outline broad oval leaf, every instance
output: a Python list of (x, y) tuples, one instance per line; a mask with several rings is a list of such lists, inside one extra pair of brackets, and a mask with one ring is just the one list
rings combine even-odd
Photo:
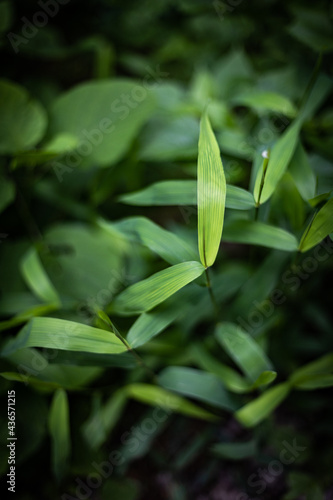
[[(132, 141), (144, 123), (151, 115), (154, 108), (154, 100), (151, 92), (135, 81), (123, 79), (118, 79), (113, 81), (108, 80), (91, 82), (81, 84), (61, 95), (53, 104), (50, 117), (50, 133), (54, 136), (65, 133), (76, 137), (80, 144), (67, 159), (66, 155), (62, 160), (70, 168), (93, 163), (102, 166), (108, 166), (119, 160), (126, 152), (130, 146)], [(131, 105), (125, 103), (126, 98), (131, 101)]]
[(0, 132), (0, 154), (13, 154), (32, 147), (42, 139), (47, 125), (47, 116), (43, 107), (37, 102), (31, 99), (25, 89), (18, 85), (6, 80), (0, 80), (0, 113), (1, 117)]
[(198, 174), (197, 195), (198, 217), (198, 242), (200, 258), (203, 265), (207, 268), (214, 264), (218, 251), (221, 239), (223, 226), (226, 194), (226, 182), (218, 144), (211, 127), (207, 113), (205, 112), (202, 117), (200, 127), (200, 132), (198, 150)]
[(193, 261), (178, 264), (156, 273), (148, 278), (129, 287), (116, 297), (112, 305), (112, 310), (116, 313), (122, 315), (133, 315), (148, 311), (158, 305), (183, 287), (197, 278), (204, 272), (204, 268), (199, 262)]
[(93, 353), (114, 354), (120, 353), (127, 350), (123, 343), (112, 333), (86, 325), (70, 321), (54, 318), (37, 318), (31, 320), (6, 347), (3, 352), (4, 356), (24, 347), (44, 347), (54, 349), (89, 352)]
[(162, 408), (171, 412), (175, 412), (183, 414), (190, 417), (208, 420), (215, 420), (219, 418), (178, 395), (164, 389), (160, 387), (147, 384), (138, 383), (129, 385), (124, 389), (127, 395), (141, 402), (154, 406)]
[(317, 213), (312, 220), (302, 236), (299, 248), (300, 252), (305, 252), (318, 244), (325, 238), (333, 231), (333, 198), (331, 198)]
[(287, 251), (297, 251), (298, 247), (298, 241), (294, 235), (281, 228), (273, 226), (260, 222), (248, 220), (229, 219), (225, 222), (224, 226), (223, 241), (247, 244), (251, 244)]

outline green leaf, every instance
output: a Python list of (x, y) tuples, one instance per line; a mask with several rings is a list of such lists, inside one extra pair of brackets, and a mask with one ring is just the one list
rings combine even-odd
[(45, 269), (59, 293), (62, 297), (81, 302), (87, 306), (91, 304), (101, 309), (110, 302), (122, 283), (127, 280), (122, 256), (124, 239), (122, 235), (110, 234), (101, 228), (79, 223), (66, 223), (51, 227), (46, 233), (45, 238), (47, 245), (54, 251), (45, 256)]
[(325, 238), (333, 231), (333, 198), (331, 198), (316, 214), (305, 231), (302, 237), (300, 242), (299, 249), (301, 252), (305, 252), (318, 244)]
[(321, 388), (332, 387), (333, 385), (333, 374), (319, 374), (317, 375), (312, 375), (307, 378), (305, 377), (300, 381), (294, 384), (294, 388), (301, 390), (312, 390)]
[(127, 340), (134, 349), (144, 344), (164, 330), (181, 314), (181, 310), (171, 307), (164, 310), (163, 309), (141, 314), (130, 329), (127, 336)]
[(114, 313), (124, 315), (133, 315), (148, 311), (158, 305), (183, 287), (197, 278), (204, 272), (204, 267), (198, 262), (192, 261), (175, 265), (159, 272), (142, 281), (131, 286), (117, 296), (112, 305)]
[(197, 119), (191, 116), (184, 115), (168, 118), (166, 114), (163, 121), (156, 120), (151, 122), (148, 126), (142, 140), (143, 144), (140, 154), (140, 159), (147, 161), (171, 161), (187, 159), (195, 159), (197, 152), (197, 147), (198, 125)]
[(330, 353), (316, 360), (301, 367), (295, 371), (293, 373), (289, 379), (289, 382), (295, 387), (302, 389), (311, 389), (313, 388), (331, 386), (333, 367), (333, 353)]
[(34, 318), (20, 331), (18, 335), (6, 348), (3, 352), (4, 355), (15, 351), (24, 347), (44, 347), (54, 349), (109, 354), (115, 354), (123, 352), (127, 349), (122, 342), (113, 334), (106, 331), (82, 324), (55, 318)]
[[(124, 156), (141, 127), (151, 115), (154, 108), (154, 100), (151, 93), (136, 81), (119, 79), (89, 82), (81, 84), (61, 95), (54, 103), (51, 109), (50, 124), (50, 132), (53, 136), (65, 133), (76, 137), (80, 144), (71, 155), (71, 161), (66, 165), (67, 160), (66, 156), (60, 161), (71, 169), (74, 163), (76, 167), (86, 165), (96, 164), (102, 166), (109, 166)], [(124, 103), (120, 99), (127, 96), (133, 106)], [(136, 101), (134, 95), (140, 95), (140, 102)]]
[(294, 235), (281, 228), (269, 225), (261, 222), (246, 220), (229, 219), (225, 222), (224, 226), (223, 241), (257, 245), (287, 251), (296, 251), (298, 248), (298, 241)]
[(37, 102), (31, 99), (26, 90), (20, 86), (11, 82), (4, 80), (0, 80), (0, 113), (1, 117), (0, 132), (0, 154), (13, 154), (32, 147), (42, 139), (47, 125), (47, 116), (43, 107)]
[(276, 112), (281, 113), (287, 116), (294, 117), (296, 113), (296, 108), (288, 98), (280, 94), (274, 92), (270, 92), (261, 90), (254, 91), (249, 91), (236, 96), (232, 99), (232, 103), (243, 106), (247, 106), (252, 108), (262, 113), (264, 111), (272, 111)]
[(81, 428), (86, 441), (92, 449), (98, 449), (106, 440), (110, 435), (111, 432), (116, 425), (123, 411), (127, 401), (127, 396), (123, 390), (118, 390), (111, 396), (103, 406), (101, 404), (100, 398), (93, 398), (93, 410), (91, 415)]
[(164, 259), (167, 262), (172, 265), (177, 264), (182, 262), (199, 260), (199, 257), (196, 251), (185, 241), (175, 234), (164, 229), (148, 219), (143, 217), (132, 217), (116, 223), (115, 227), (138, 242), (144, 245)]
[(71, 448), (69, 413), (68, 401), (66, 392), (62, 389), (58, 389), (54, 395), (51, 405), (48, 424), (52, 442), (52, 465), (53, 471), (58, 481), (61, 481), (67, 469)]
[(197, 406), (191, 402), (171, 392), (159, 387), (147, 384), (131, 384), (126, 387), (125, 391), (127, 395), (141, 402), (178, 413), (191, 417), (206, 420), (216, 420), (218, 417), (207, 411)]
[(0, 214), (8, 205), (12, 204), (11, 203), (15, 198), (15, 186), (13, 182), (0, 175)]
[(208, 353), (202, 345), (194, 344), (191, 347), (191, 355), (193, 359), (193, 362), (203, 369), (211, 373), (212, 373), (220, 379), (226, 388), (235, 393), (243, 393), (248, 392), (251, 388), (250, 383), (234, 369), (220, 362), (214, 357)]
[(198, 175), (197, 194), (198, 216), (198, 242), (200, 258), (202, 263), (206, 268), (212, 266), (216, 258), (219, 248), (222, 233), (224, 216), (226, 192), (226, 183), (219, 148), (206, 112), (201, 119), (198, 152)]
[(3, 356), (13, 364), (17, 372), (10, 375), (10, 379), (24, 383), (25, 385), (29, 384), (44, 391), (54, 391), (55, 388), (61, 387), (70, 390), (74, 390), (86, 386), (98, 377), (102, 372), (101, 368), (83, 366), (64, 366), (62, 363), (61, 353), (66, 351), (55, 350), (49, 353), (41, 352), (33, 348), (24, 348), (8, 354), (4, 354), (11, 342), (11, 340), (5, 345), (1, 355)]
[(326, 14), (326, 12), (316, 10), (312, 8), (310, 9), (303, 6), (295, 11), (295, 21), (288, 29), (289, 33), (298, 40), (317, 52), (329, 52), (333, 50), (332, 31), (332, 26), (330, 16)]
[(254, 439), (249, 441), (245, 442), (218, 443), (212, 446), (211, 450), (213, 454), (219, 457), (230, 460), (243, 460), (254, 456), (257, 452), (257, 443)]
[(255, 426), (270, 415), (279, 404), (288, 396), (290, 389), (290, 383), (281, 383), (267, 390), (257, 398), (244, 406), (234, 414), (236, 418), (244, 427), (251, 427)]
[(55, 303), (56, 306), (61, 304), (60, 298), (56, 290), (44, 269), (38, 254), (35, 248), (31, 248), (24, 256), (21, 261), (20, 266), (23, 277), (29, 287), (35, 294), (39, 298), (45, 302)]
[(305, 201), (312, 199), (315, 195), (316, 185), (316, 178), (315, 174), (312, 169), (310, 164), (306, 153), (300, 141), (299, 142), (293, 156), (289, 166), (289, 171), (293, 179), (300, 194)]
[(243, 331), (240, 327), (235, 324), (226, 322), (218, 324), (215, 334), (218, 341), (227, 353), (249, 379), (253, 382), (257, 382), (258, 377), (263, 373), (261, 372), (271, 371), (272, 367), (272, 364), (256, 341), (248, 334)]
[(23, 311), (18, 314), (10, 319), (0, 322), (0, 331), (3, 331), (12, 328), (28, 321), (28, 320), (37, 316), (42, 316), (53, 312), (59, 309), (60, 305), (54, 302), (50, 304), (46, 304), (38, 305)]
[[(153, 184), (139, 191), (122, 195), (118, 198), (122, 202), (130, 205), (145, 206), (162, 206), (173, 205), (178, 206), (197, 205), (197, 181), (193, 180), (172, 180), (170, 181), (161, 181)], [(238, 210), (248, 210), (254, 207), (254, 199), (251, 193), (240, 187), (226, 184), (226, 196), (225, 207)]]
[(238, 406), (231, 395), (226, 391), (217, 377), (212, 374), (192, 368), (184, 367), (167, 367), (159, 374), (158, 379), (159, 384), (168, 389), (181, 394), (198, 400), (229, 411), (235, 411)]
[(275, 380), (277, 376), (277, 372), (273, 371), (263, 371), (255, 381), (252, 385), (251, 388), (252, 390), (269, 385), (270, 384)]
[(255, 184), (255, 189), (254, 196), (259, 205), (265, 203), (271, 196), (275, 190), (278, 183), (282, 177), (286, 170), (294, 153), (299, 138), (299, 134), (301, 127), (301, 121), (297, 118), (287, 129), (281, 136), (274, 145), (270, 153), (266, 171), (264, 175), (263, 186), (260, 194), (259, 191), (262, 177), (262, 171), (260, 168), (257, 174), (257, 178)]

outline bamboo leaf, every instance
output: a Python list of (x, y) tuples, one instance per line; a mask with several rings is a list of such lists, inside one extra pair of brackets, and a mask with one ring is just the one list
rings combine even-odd
[[(299, 119), (296, 119), (281, 136), (274, 145), (271, 151), (264, 178), (260, 199), (258, 199), (258, 203), (263, 204), (270, 198), (288, 166), (296, 148), (302, 123)], [(262, 170), (259, 169), (256, 180), (255, 188), (257, 191), (260, 184), (257, 179), (262, 177)], [(255, 197), (257, 199), (256, 194)]]
[(114, 335), (106, 331), (82, 324), (55, 318), (34, 318), (21, 330), (16, 338), (6, 346), (3, 352), (3, 356), (24, 347), (44, 347), (54, 349), (89, 352), (93, 353), (114, 354), (123, 352), (127, 349), (122, 342)]
[(144, 217), (130, 217), (132, 218), (125, 219), (115, 224), (116, 229), (122, 231), (127, 235), (136, 241), (144, 245), (157, 254), (170, 264), (173, 265), (182, 262), (199, 260), (199, 255), (187, 242), (171, 232), (164, 229), (148, 219)]
[(257, 442), (254, 440), (244, 442), (220, 443), (218, 443), (212, 446), (211, 450), (213, 454), (219, 457), (230, 460), (243, 460), (251, 457), (255, 455), (257, 451)]
[(267, 390), (257, 398), (244, 406), (234, 414), (236, 418), (244, 427), (253, 427), (269, 416), (280, 403), (288, 396), (290, 389), (289, 383), (282, 383)]
[(56, 290), (43, 267), (38, 254), (35, 248), (31, 248), (23, 258), (20, 265), (22, 274), (27, 284), (38, 297), (45, 302), (54, 303), (58, 305), (61, 303), (60, 298)]
[(54, 473), (58, 481), (62, 479), (66, 471), (68, 464), (71, 447), (68, 400), (66, 392), (62, 389), (58, 389), (55, 393), (52, 402), (49, 415), (49, 430), (52, 441), (52, 465)]
[(186, 285), (200, 276), (204, 271), (204, 267), (198, 262), (192, 261), (178, 264), (156, 273), (148, 278), (131, 286), (117, 296), (112, 305), (112, 308), (115, 313), (122, 315), (133, 315), (148, 311), (162, 302)]
[(248, 220), (229, 219), (225, 222), (224, 227), (223, 240), (229, 242), (233, 242), (245, 244), (251, 244), (287, 251), (296, 251), (298, 248), (298, 241), (294, 235), (281, 228), (273, 226), (260, 222)]
[(296, 113), (296, 108), (288, 98), (278, 93), (259, 90), (254, 91), (250, 91), (236, 96), (232, 99), (232, 102), (238, 105), (251, 107), (259, 112), (268, 111), (273, 111), (284, 114), (284, 115), (294, 117)]
[(305, 382), (306, 382), (321, 376), (325, 376), (333, 372), (333, 352), (326, 355), (301, 367), (295, 371), (294, 371), (289, 380), (292, 385), (298, 386)]
[(198, 152), (198, 177), (197, 194), (198, 216), (198, 242), (200, 258), (202, 263), (206, 268), (214, 264), (221, 240), (223, 226), (226, 191), (226, 183), (219, 148), (206, 112), (201, 119)]
[(203, 369), (212, 373), (220, 379), (226, 388), (235, 393), (243, 393), (248, 392), (251, 388), (251, 384), (237, 371), (227, 365), (220, 362), (214, 357), (208, 353), (202, 345), (194, 344), (191, 347), (191, 355), (193, 358), (193, 362)]
[(318, 244), (325, 238), (333, 231), (333, 198), (331, 198), (317, 213), (305, 231), (302, 237), (300, 242), (299, 249), (301, 252), (305, 252)]
[[(197, 180), (172, 180), (170, 181), (161, 181), (153, 184), (139, 191), (122, 195), (119, 197), (119, 201), (130, 205), (145, 206), (163, 206), (174, 205), (178, 206), (197, 205)], [(248, 191), (240, 187), (226, 184), (226, 194), (225, 207), (238, 210), (248, 210), (254, 207), (254, 202), (253, 195)]]
[(262, 376), (262, 372), (272, 371), (272, 364), (256, 341), (248, 334), (243, 331), (238, 325), (227, 322), (218, 324), (215, 334), (218, 341), (223, 348), (243, 372), (253, 383), (258, 382), (258, 377)]
[(289, 171), (293, 179), (300, 194), (305, 201), (312, 199), (315, 195), (316, 182), (316, 178), (314, 173), (309, 162), (307, 155), (300, 141), (296, 148), (296, 149), (289, 166)]
[(235, 411), (238, 405), (235, 399), (226, 391), (218, 378), (213, 374), (187, 367), (168, 367), (163, 370), (158, 377), (159, 384), (168, 389), (177, 392), (181, 394), (229, 411)]
[(134, 349), (144, 344), (157, 335), (171, 324), (182, 312), (176, 308), (172, 307), (167, 309), (145, 313), (141, 314), (130, 329), (127, 336), (127, 340)]
[(127, 395), (139, 401), (147, 404), (165, 409), (167, 411), (177, 412), (190, 417), (206, 420), (216, 420), (218, 417), (181, 397), (160, 387), (147, 384), (130, 384), (125, 389)]

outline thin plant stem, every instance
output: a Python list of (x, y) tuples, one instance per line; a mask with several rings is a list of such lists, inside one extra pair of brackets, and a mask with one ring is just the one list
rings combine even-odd
[(216, 299), (215, 298), (211, 284), (208, 268), (205, 269), (205, 270), (207, 282), (207, 286), (211, 300), (215, 313), (215, 314), (218, 321), (219, 315), (219, 311)]
[(140, 366), (146, 370), (156, 383), (157, 383), (157, 381), (156, 374), (148, 367), (143, 359), (130, 345), (127, 341), (120, 333), (113, 323), (109, 320), (111, 322), (109, 323), (103, 319), (104, 318), (99, 317), (107, 327), (110, 332), (116, 335), (117, 338), (123, 343), (127, 350), (135, 359), (139, 366)]

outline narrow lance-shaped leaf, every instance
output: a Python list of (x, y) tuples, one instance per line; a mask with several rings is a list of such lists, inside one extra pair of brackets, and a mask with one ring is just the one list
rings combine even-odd
[(296, 389), (313, 389), (323, 387), (328, 387), (333, 385), (333, 353), (330, 353), (312, 362), (305, 365), (294, 371), (289, 381)]
[(148, 278), (137, 283), (131, 286), (118, 295), (113, 303), (112, 308), (117, 314), (126, 315), (130, 315), (139, 314), (143, 312), (148, 311), (162, 302), (186, 285), (200, 276), (204, 272), (204, 268), (199, 262), (193, 261), (178, 264), (156, 273)]
[(305, 231), (302, 237), (300, 242), (299, 249), (301, 252), (305, 252), (321, 242), (325, 238), (333, 231), (333, 198), (331, 198), (318, 212), (314, 217)]
[(167, 413), (176, 412), (193, 418), (197, 418), (207, 420), (216, 420), (218, 417), (178, 395), (164, 389), (160, 387), (147, 384), (129, 384), (125, 389), (127, 395), (141, 402), (164, 409)]
[(294, 153), (297, 144), (302, 123), (299, 119), (296, 119), (281, 136), (273, 146), (264, 174), (262, 169), (259, 169), (256, 180), (254, 196), (258, 205), (266, 202), (271, 196), (280, 180), (285, 172)]
[(168, 389), (189, 397), (208, 403), (216, 407), (231, 411), (235, 411), (239, 406), (236, 396), (232, 395), (226, 391), (218, 378), (211, 373), (187, 367), (175, 367), (169, 367), (163, 370), (158, 377), (159, 384)]
[(269, 416), (280, 403), (288, 396), (290, 389), (290, 385), (286, 382), (277, 385), (267, 390), (257, 398), (244, 406), (239, 410), (235, 414), (236, 419), (243, 425), (246, 427), (253, 427)]
[(226, 192), (226, 182), (218, 144), (213, 132), (206, 111), (201, 120), (198, 153), (198, 178), (197, 193), (198, 215), (198, 242), (200, 258), (202, 263), (206, 268), (213, 265), (217, 255), (221, 239), (223, 226)]
[(300, 194), (305, 201), (312, 199), (315, 195), (316, 183), (316, 179), (315, 174), (312, 169), (310, 164), (306, 153), (300, 141), (296, 149), (289, 166), (289, 171), (293, 179)]
[[(178, 206), (197, 205), (197, 180), (169, 180), (154, 183), (143, 189), (138, 191), (119, 196), (119, 201), (130, 205), (141, 206), (166, 206), (173, 205)], [(248, 210), (254, 207), (254, 199), (252, 193), (240, 187), (228, 184), (226, 186), (226, 194), (225, 207), (238, 210)]]
[(46, 302), (52, 302), (50, 303), (60, 304), (60, 299), (56, 290), (43, 267), (37, 251), (33, 248), (23, 257), (21, 264), (21, 272), (27, 284), (39, 298)]
[(109, 354), (115, 354), (123, 352), (127, 349), (122, 342), (112, 333), (86, 325), (82, 324), (55, 318), (37, 318), (31, 320), (20, 332), (16, 338), (5, 347), (3, 355), (9, 354), (24, 347), (44, 347), (54, 349)]
[(49, 415), (49, 429), (52, 441), (52, 459), (53, 471), (58, 481), (60, 481), (64, 475), (67, 467), (71, 448), (68, 401), (66, 392), (62, 389), (58, 389), (55, 393), (52, 402)]
[(295, 236), (284, 229), (255, 221), (231, 219), (226, 221), (224, 227), (223, 240), (229, 242), (233, 242), (258, 245), (270, 248), (287, 251), (296, 251), (298, 247), (298, 242)]
[(130, 329), (127, 336), (127, 340), (134, 349), (144, 344), (157, 335), (171, 324), (181, 313), (179, 309), (172, 307), (167, 309), (159, 311), (154, 311), (140, 315)]
[(159, 226), (145, 217), (130, 217), (115, 224), (115, 227), (136, 241), (141, 243), (160, 256), (166, 261), (172, 265), (182, 262), (198, 260), (199, 257), (196, 249), (192, 248), (190, 244), (175, 234)]
[(272, 364), (255, 340), (248, 334), (243, 331), (238, 325), (231, 323), (222, 323), (217, 326), (215, 334), (218, 341), (224, 349), (244, 373), (253, 382), (257, 381), (258, 377), (264, 372), (272, 370)]

